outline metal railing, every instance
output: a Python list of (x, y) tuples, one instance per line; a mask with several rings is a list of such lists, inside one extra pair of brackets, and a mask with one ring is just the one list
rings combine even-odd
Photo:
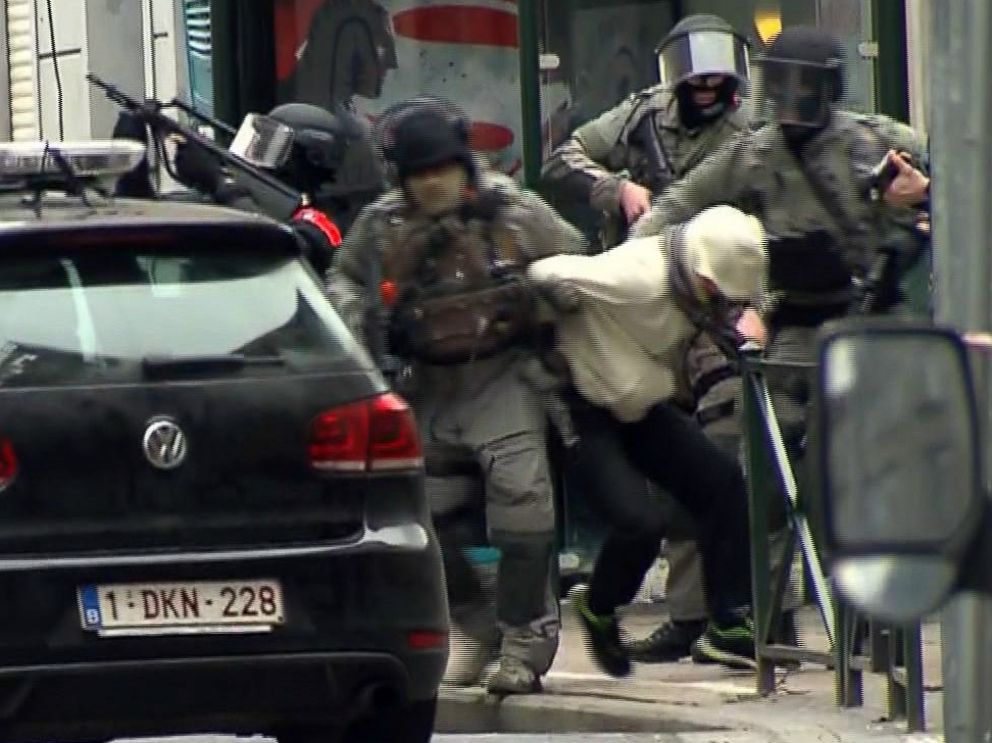
[[(905, 718), (909, 733), (925, 730), (922, 667), (922, 629), (919, 623), (900, 628), (867, 620), (834, 594), (832, 583), (823, 569), (813, 529), (801, 505), (799, 490), (766, 380), (766, 371), (811, 370), (814, 364), (770, 362), (762, 358), (761, 347), (749, 343), (742, 351), (743, 415), (751, 538), (751, 555), (758, 694), (769, 695), (776, 690), (775, 667), (781, 661), (808, 662), (834, 669), (836, 701), (841, 708), (863, 706), (863, 673), (886, 673), (889, 719)], [(782, 644), (778, 619), (798, 546), (830, 647), (826, 652)], [(774, 571), (770, 554), (770, 517), (772, 498), (783, 498), (789, 534)]]

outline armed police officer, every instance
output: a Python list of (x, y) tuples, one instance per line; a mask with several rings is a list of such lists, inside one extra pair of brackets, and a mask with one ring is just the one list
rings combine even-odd
[(607, 216), (602, 239), (605, 248), (623, 241), (627, 228), (649, 209), (653, 194), (660, 194), (668, 185), (686, 175), (726, 141), (749, 128), (748, 117), (739, 105), (739, 89), (748, 80), (747, 44), (724, 19), (710, 15), (692, 15), (679, 22), (657, 48), (661, 83), (631, 96), (612, 109), (578, 128), (549, 158), (542, 171), (542, 178), (555, 183), (563, 193), (584, 201)]
[[(383, 192), (384, 178), (372, 145), (368, 126), (343, 109), (334, 114), (313, 104), (288, 103), (276, 107), (266, 116), (251, 115), (245, 118), (231, 149), (243, 158), (274, 175), (306, 196), (309, 205), (294, 215), (291, 224), (303, 238), (308, 260), (320, 276), (329, 269), (333, 252), (361, 208)], [(249, 211), (264, 211), (249, 190), (211, 154), (189, 141), (177, 146), (175, 165), (181, 179), (220, 203)]]
[[(380, 164), (372, 148), (368, 127), (346, 111), (335, 115), (324, 109), (309, 104), (291, 103), (278, 106), (267, 115), (249, 114), (235, 136), (230, 151), (262, 172), (267, 173), (298, 192), (304, 205), (294, 210), (288, 222), (297, 234), (305, 256), (318, 274), (323, 275), (329, 267), (334, 249), (340, 244), (342, 231), (346, 230), (360, 208), (382, 193), (384, 182)], [(214, 154), (192, 140), (177, 140), (174, 161), (175, 176), (182, 184), (216, 203), (283, 219), (289, 213), (271, 214), (264, 184), (245, 182), (242, 172), (233, 172)], [(118, 182), (118, 193), (151, 198), (156, 194), (149, 180), (147, 161)], [(147, 141), (146, 122), (141, 115), (125, 111), (120, 115), (113, 136)]]
[[(523, 274), (533, 260), (558, 253), (584, 250), (583, 238), (537, 196), (518, 189), (511, 180), (485, 169), (472, 155), (469, 145), (469, 123), (462, 112), (440, 102), (436, 105), (417, 105), (394, 121), (383, 152), (394, 169), (398, 187), (364, 209), (336, 255), (328, 280), (329, 294), (350, 327), (381, 360), (384, 351), (410, 365), (401, 384), (420, 421), (429, 476), (438, 451), (474, 460), (485, 481), (486, 523), (491, 544), (500, 551), (495, 599), (500, 629), (499, 668), (486, 684), (491, 692), (504, 694), (537, 692), (557, 650), (559, 623), (556, 609), (549, 615), (547, 598), (552, 566), (555, 524), (552, 487), (546, 455), (546, 420), (539, 388), (528, 380), (536, 364), (534, 300)], [(449, 572), (449, 598), (454, 622), (471, 632), (473, 614), (486, 611), (478, 592), (464, 589), (471, 579), (450, 575), (461, 563), (453, 556), (444, 520), (437, 520)], [(429, 491), (432, 504), (444, 499)]]
[[(727, 22), (717, 16), (700, 14), (687, 17), (673, 27), (657, 48), (660, 84), (637, 93), (583, 126), (550, 157), (543, 170), (543, 178), (556, 184), (564, 195), (581, 199), (604, 214), (603, 247), (607, 249), (623, 239), (629, 227), (649, 209), (652, 198), (695, 169), (723, 144), (751, 127), (741, 104), (740, 92), (748, 80), (748, 44)], [(671, 501), (673, 520), (666, 553), (669, 565), (666, 593), (671, 619), (644, 640), (631, 643), (631, 658), (645, 662), (673, 661), (690, 654), (693, 641), (701, 635), (706, 625), (706, 606), (703, 595), (701, 557), (692, 536), (692, 525), (687, 513)], [(715, 346), (708, 334), (698, 333), (686, 355), (684, 404), (696, 411), (697, 419), (723, 450), (734, 451), (739, 445), (741, 429), (737, 404), (741, 379), (723, 352)]]
[[(911, 154), (919, 162), (920, 145), (912, 129), (884, 116), (857, 115), (840, 109), (844, 88), (843, 52), (840, 43), (828, 33), (812, 27), (789, 27), (780, 33), (760, 62), (764, 102), (770, 122), (752, 134), (742, 134), (661, 195), (631, 232), (639, 236), (659, 234), (669, 225), (680, 224), (715, 204), (732, 204), (759, 216), (769, 236), (769, 294), (763, 311), (768, 327), (767, 359), (780, 363), (813, 362), (815, 329), (826, 320), (857, 310), (889, 311), (900, 303), (899, 275), (919, 257), (921, 243), (915, 211), (873, 197), (870, 174), (890, 149)], [(794, 462), (802, 455), (808, 392), (808, 370), (794, 368), (769, 374), (777, 416)]]

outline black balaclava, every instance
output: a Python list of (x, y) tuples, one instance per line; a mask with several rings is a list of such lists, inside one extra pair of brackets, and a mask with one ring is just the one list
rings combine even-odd
[[(722, 73), (712, 72), (705, 75), (726, 74), (726, 80), (719, 90), (717, 98), (713, 104), (705, 109), (699, 108), (693, 100), (692, 89), (686, 79), (675, 86), (675, 94), (678, 102), (680, 119), (687, 128), (693, 129), (711, 122), (723, 115), (733, 104), (735, 95), (740, 86), (740, 81), (735, 72), (729, 69)], [(665, 37), (659, 46), (659, 50), (670, 44), (681, 36), (696, 32), (715, 31), (733, 34), (734, 28), (722, 18), (709, 14), (696, 14), (687, 17), (678, 22)]]
[[(815, 27), (805, 26), (797, 26), (784, 29), (769, 47), (766, 57), (803, 61), (825, 66), (832, 61), (842, 62), (844, 56), (843, 49), (838, 39), (828, 32)], [(790, 148), (797, 153), (829, 123), (829, 119), (821, 127), (784, 124), (779, 125)], [(842, 66), (838, 66), (834, 72), (830, 92), (830, 102), (834, 104), (843, 96), (844, 80)]]
[(267, 116), (294, 130), (294, 141), (287, 161), (274, 171), (275, 175), (294, 187), (312, 196), (324, 182), (333, 181), (350, 139), (361, 135), (359, 127), (349, 120), (347, 112), (341, 111), (336, 114), (315, 105), (300, 103), (290, 103), (277, 106)]
[(734, 98), (739, 86), (738, 78), (728, 76), (718, 90), (718, 96), (712, 105), (703, 109), (696, 105), (693, 99), (693, 89), (688, 82), (684, 82), (676, 87), (676, 95), (678, 102), (680, 119), (687, 128), (694, 129), (707, 124), (717, 119), (734, 105)]

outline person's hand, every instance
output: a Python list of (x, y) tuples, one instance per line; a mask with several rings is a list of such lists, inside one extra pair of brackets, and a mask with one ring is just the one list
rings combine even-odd
[(888, 163), (896, 165), (898, 172), (883, 195), (885, 202), (894, 207), (909, 207), (917, 205), (925, 200), (929, 183), (929, 179), (905, 159), (908, 155), (891, 150), (887, 154)]
[(739, 335), (747, 340), (753, 341), (763, 346), (766, 343), (767, 331), (764, 323), (757, 311), (752, 308), (746, 308), (738, 320), (736, 325), (736, 329)]
[(111, 135), (115, 139), (128, 139), (138, 142), (147, 146), (148, 142), (148, 128), (143, 119), (138, 115), (122, 110), (119, 114)]
[(177, 141), (174, 162), (176, 173), (183, 184), (204, 192), (209, 195), (213, 195), (218, 188), (222, 178), (222, 165), (211, 153), (201, 146), (184, 139)]
[(633, 225), (640, 217), (650, 209), (652, 195), (649, 190), (628, 180), (622, 180), (620, 190), (620, 207), (629, 225)]
[(569, 313), (577, 311), (581, 304), (581, 296), (574, 286), (569, 282), (561, 280), (544, 281), (539, 287), (539, 292), (558, 312)]

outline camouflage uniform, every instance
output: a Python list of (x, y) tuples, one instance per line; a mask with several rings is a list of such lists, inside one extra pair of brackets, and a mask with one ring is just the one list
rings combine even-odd
[[(538, 677), (548, 671), (558, 646), (559, 622), (556, 600), (549, 598), (555, 527), (552, 487), (546, 456), (546, 422), (540, 392), (524, 379), (538, 362), (534, 350), (521, 344), (484, 359), (440, 366), (412, 360), (404, 391), (420, 422), (427, 464), (429, 495), (436, 518), (442, 519), (472, 497), (471, 479), (449, 480), (433, 470), (436, 462), (461, 458), (474, 464), (485, 480), (486, 523), (491, 544), (501, 551), (496, 590), (502, 657), (520, 660)], [(340, 247), (328, 279), (329, 294), (350, 329), (361, 340), (372, 341), (366, 320), (379, 301), (379, 281), (390, 278), (390, 271), (414, 252), (420, 235), (443, 222), (462, 253), (450, 259), (471, 261), (487, 254), (491, 239), (503, 258), (515, 259), (522, 267), (541, 257), (584, 249), (583, 238), (536, 195), (518, 189), (510, 179), (490, 171), (480, 171), (478, 191), (498, 195), (500, 205), (490, 222), (453, 215), (437, 219), (417, 210), (402, 188), (395, 189), (364, 209)], [(488, 635), (478, 642), (491, 642), (483, 616), (485, 606), (452, 606), (453, 616), (465, 631)]]
[[(619, 105), (580, 127), (551, 156), (542, 168), (542, 178), (561, 187), (564, 192), (585, 200), (595, 209), (602, 211), (608, 217), (603, 238), (605, 248), (620, 242), (623, 233), (620, 194), (622, 182), (627, 179), (660, 194), (670, 183), (685, 176), (725, 142), (749, 127), (747, 117), (741, 109), (732, 110), (716, 120), (696, 129), (688, 130), (679, 117), (678, 102), (672, 92), (661, 86), (655, 86), (630, 96)], [(644, 123), (653, 121), (662, 158), (657, 163)]]

